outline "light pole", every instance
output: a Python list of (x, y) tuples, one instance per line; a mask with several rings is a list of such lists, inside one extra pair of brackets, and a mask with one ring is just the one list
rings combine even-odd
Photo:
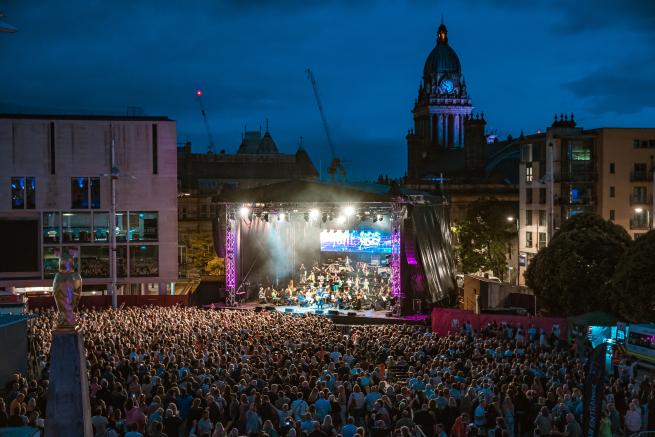
[[(506, 219), (508, 223), (516, 223), (517, 252), (517, 258), (516, 256), (517, 264), (517, 268), (515, 285), (518, 285), (518, 259), (519, 253), (518, 249), (519, 227), (519, 220), (517, 215), (516, 219), (514, 216), (507, 216)], [(512, 259), (512, 242), (510, 242), (509, 250), (508, 269), (508, 273), (509, 277), (508, 283), (511, 279), (511, 272), (513, 268), (511, 261)]]

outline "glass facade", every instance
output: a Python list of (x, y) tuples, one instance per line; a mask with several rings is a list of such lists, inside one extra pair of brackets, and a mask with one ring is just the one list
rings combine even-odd
[[(105, 211), (91, 212), (68, 211), (64, 212), (44, 212), (42, 216), (43, 260), (43, 268), (44, 278), (51, 279), (58, 270), (59, 252), (68, 251), (74, 254), (78, 268), (84, 278), (98, 278), (105, 279), (110, 277), (109, 245), (109, 213)], [(154, 277), (159, 276), (158, 245), (150, 243), (158, 240), (158, 212), (118, 212), (116, 216), (117, 248), (117, 274), (118, 278), (141, 277)], [(150, 244), (141, 244), (146, 241)]]
[(80, 242), (91, 242), (91, 213), (84, 213), (64, 212), (62, 215), (62, 237), (63, 243)]
[(58, 244), (60, 241), (61, 230), (60, 229), (60, 212), (43, 212), (42, 228), (43, 242), (45, 244)]
[(82, 246), (80, 255), (81, 265), (81, 277), (106, 278), (110, 276), (109, 253), (109, 246)]
[(156, 241), (158, 237), (158, 214), (155, 212), (131, 212), (129, 215), (129, 226), (130, 228), (129, 233), (130, 241)]
[(158, 276), (158, 246), (154, 245), (140, 245), (136, 246), (130, 246), (130, 276), (141, 277), (149, 277)]

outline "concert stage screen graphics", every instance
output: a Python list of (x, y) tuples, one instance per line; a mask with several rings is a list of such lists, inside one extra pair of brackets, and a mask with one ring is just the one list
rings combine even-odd
[(320, 234), (320, 248), (321, 252), (363, 253), (390, 254), (392, 250), (392, 237), (390, 233), (378, 230), (323, 230)]

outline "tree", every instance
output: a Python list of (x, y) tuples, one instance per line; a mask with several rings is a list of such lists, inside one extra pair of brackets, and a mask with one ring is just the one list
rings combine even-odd
[(512, 215), (511, 207), (507, 204), (496, 199), (479, 199), (470, 205), (466, 210), (464, 220), (452, 227), (457, 238), (456, 251), (463, 272), (468, 273), (491, 270), (497, 276), (503, 278), (507, 270), (507, 257), (509, 245), (516, 234), (515, 222), (508, 222), (507, 217)]
[(651, 231), (636, 240), (628, 249), (616, 267), (612, 281), (612, 286), (616, 298), (618, 314), (628, 320), (638, 322), (655, 321), (655, 230)]
[(202, 276), (206, 275), (213, 276), (219, 276), (224, 274), (225, 268), (224, 259), (217, 257), (214, 251), (211, 235), (207, 234), (200, 234), (191, 238), (187, 253), (187, 260), (186, 267), (191, 276)]
[(623, 228), (592, 213), (584, 213), (569, 218), (554, 235), (547, 247), (540, 250), (530, 264), (525, 274), (527, 285), (533, 289), (544, 309), (552, 313), (563, 315), (571, 315), (598, 310), (616, 313), (617, 301), (612, 292), (611, 279), (619, 261), (631, 243), (630, 237)]

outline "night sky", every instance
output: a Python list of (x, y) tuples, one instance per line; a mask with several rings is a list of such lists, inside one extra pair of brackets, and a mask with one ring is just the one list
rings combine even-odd
[(295, 152), (300, 136), (316, 165), (327, 165), (330, 155), (305, 68), (313, 68), (335, 142), (352, 180), (373, 179), (381, 172), (397, 178), (406, 172), (406, 130), (412, 126), (411, 111), (426, 57), (435, 44), (436, 32), (442, 13), (449, 31), (449, 42), (458, 54), (475, 108), (485, 113), (490, 131), (495, 129), (501, 138), (546, 128), (555, 112), (575, 113), (578, 123), (586, 127), (655, 127), (655, 1), (563, 0), (430, 1), (426, 0), (236, 0), (210, 1), (0, 0), (0, 9), (19, 33), (0, 33), (0, 112), (124, 113), (127, 106), (139, 106), (149, 115), (166, 115), (177, 120), (178, 141), (191, 140), (195, 151), (206, 151), (207, 138), (193, 91), (201, 87), (217, 148), (235, 153), (244, 125), (256, 130), (269, 118), (271, 132), (282, 152)]

